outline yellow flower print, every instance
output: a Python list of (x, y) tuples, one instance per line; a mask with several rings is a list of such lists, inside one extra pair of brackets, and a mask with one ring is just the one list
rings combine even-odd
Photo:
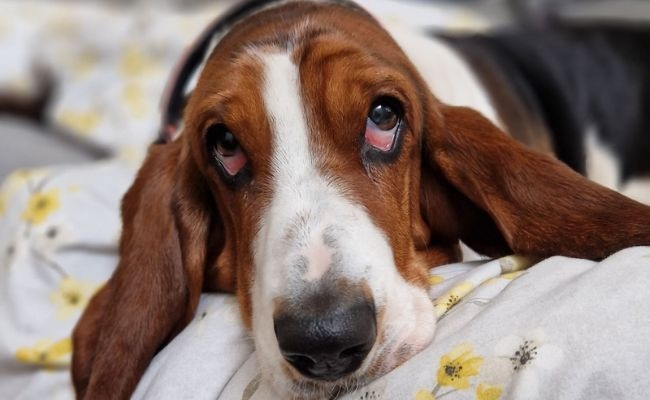
[(25, 190), (31, 180), (41, 179), (47, 172), (45, 169), (32, 169), (30, 170), (20, 169), (14, 171), (5, 179), (0, 188), (0, 216), (6, 213), (12, 198), (17, 192)]
[(60, 207), (59, 193), (58, 189), (53, 189), (46, 192), (39, 192), (35, 193), (29, 198), (27, 206), (22, 215), (22, 219), (32, 224), (39, 224), (46, 220), (49, 215)]
[(495, 283), (501, 280), (511, 281), (517, 278), (521, 275), (524, 274), (524, 271), (513, 271), (515, 272), (511, 272), (505, 273), (496, 277), (491, 278), (484, 282), (483, 285), (490, 285)]
[(46, 176), (50, 172), (46, 169), (18, 169), (11, 173), (7, 178), (3, 186), (3, 190), (11, 191), (15, 191), (20, 188), (22, 188), (31, 180), (38, 180)]
[(140, 118), (146, 116), (148, 109), (145, 92), (141, 85), (131, 83), (125, 86), (122, 91), (122, 101), (133, 117)]
[(95, 52), (86, 50), (87, 51), (83, 51), (72, 58), (70, 68), (76, 78), (81, 78), (86, 76), (93, 72), (100, 61), (99, 56)]
[(444, 295), (434, 301), (434, 308), (438, 316), (442, 316), (444, 314), (455, 305), (466, 295), (474, 289), (474, 285), (469, 282), (462, 282), (456, 285), (455, 285)]
[(500, 275), (499, 278), (509, 280), (513, 280), (515, 279), (524, 273), (524, 271), (513, 271), (515, 272), (511, 272)]
[(120, 71), (124, 77), (136, 77), (153, 71), (158, 68), (158, 66), (153, 59), (146, 54), (143, 49), (135, 45), (128, 45), (121, 56), (120, 65)]
[(495, 386), (491, 386), (480, 382), (476, 389), (476, 396), (477, 400), (498, 400), (502, 393), (502, 388)]
[(84, 136), (88, 136), (92, 134), (102, 121), (102, 115), (98, 110), (94, 109), (88, 110), (62, 110), (56, 117), (57, 121), (64, 126), (71, 129), (75, 133)]
[(7, 205), (8, 202), (6, 193), (0, 193), (0, 216), (4, 215), (6, 211)]
[(436, 400), (436, 397), (429, 391), (425, 389), (422, 389), (417, 392), (415, 396), (415, 400)]
[(61, 280), (58, 290), (50, 294), (49, 299), (56, 307), (56, 318), (60, 320), (68, 318), (75, 313), (84, 309), (91, 297), (98, 289), (99, 285), (88, 282), (77, 281), (69, 277), (67, 277)]
[(430, 276), (429, 277), (429, 284), (432, 286), (440, 283), (444, 281), (445, 280), (443, 276), (437, 275), (432, 275)]
[(484, 360), (480, 357), (473, 353), (473, 349), (471, 345), (467, 343), (462, 343), (454, 348), (448, 353), (442, 356), (440, 360), (440, 365), (437, 374), (437, 380), (439, 385), (444, 386), (451, 386), (457, 389), (467, 389), (470, 385), (469, 378), (479, 374), (479, 367), (483, 364)]
[(49, 368), (60, 367), (66, 367), (70, 365), (72, 346), (70, 338), (66, 338), (55, 342), (49, 339), (38, 340), (33, 347), (22, 347), (17, 350), (15, 354), (16, 360), (23, 363), (33, 365)]

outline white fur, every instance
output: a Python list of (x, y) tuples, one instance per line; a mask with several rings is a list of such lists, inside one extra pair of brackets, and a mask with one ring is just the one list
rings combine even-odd
[(608, 147), (604, 145), (597, 135), (595, 128), (591, 127), (587, 132), (585, 136), (586, 170), (589, 179), (613, 190), (617, 190), (622, 194), (628, 197), (645, 204), (650, 205), (650, 177), (634, 177), (623, 182), (621, 179), (622, 175), (622, 168), (619, 160)]
[(312, 236), (304, 255), (308, 264), (307, 272), (303, 276), (306, 281), (316, 281), (324, 277), (330, 266), (335, 260), (334, 250), (327, 246), (324, 242), (323, 238)]
[(646, 205), (650, 205), (650, 177), (644, 177), (642, 178), (633, 178), (626, 181), (622, 186), (620, 191), (623, 194)]
[(585, 141), (584, 145), (586, 158), (586, 174), (589, 179), (604, 186), (614, 190), (618, 190), (621, 174), (621, 166), (614, 154), (605, 146), (597, 136), (597, 132), (595, 127), (590, 127), (585, 134)]
[[(260, 54), (265, 73), (262, 95), (272, 130), (272, 200), (265, 210), (254, 243), (254, 282), (252, 290), (253, 310), (253, 333), (262, 371), (284, 398), (309, 395), (291, 383), (281, 367), (284, 361), (279, 350), (273, 327), (274, 300), (290, 299), (300, 293), (306, 283), (328, 273), (351, 282), (365, 281), (370, 288), (377, 308), (385, 310), (385, 317), (378, 321), (378, 338), (388, 339), (377, 343), (357, 373), (362, 376), (370, 365), (381, 359), (382, 369), (389, 370), (402, 360), (396, 358), (396, 350), (406, 343), (413, 354), (428, 344), (432, 338), (435, 322), (432, 306), (425, 290), (409, 285), (396, 270), (391, 248), (385, 235), (373, 222), (362, 205), (354, 203), (345, 196), (346, 189), (324, 177), (315, 162), (318, 158), (310, 145), (310, 136), (318, 134), (308, 126), (301, 95), (298, 68), (287, 53)], [(336, 269), (328, 271), (333, 255), (322, 249), (324, 232), (335, 242), (337, 260)], [(302, 258), (318, 264), (314, 269), (302, 270), (298, 261)]]

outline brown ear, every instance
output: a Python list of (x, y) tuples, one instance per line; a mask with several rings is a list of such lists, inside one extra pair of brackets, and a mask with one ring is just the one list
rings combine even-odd
[(443, 119), (443, 123), (435, 122), (438, 127), (425, 138), (425, 168), (422, 173), (422, 205), (425, 219), (432, 227), (432, 231), (459, 238), (478, 251), (494, 256), (512, 253), (535, 256), (562, 255), (596, 259), (605, 257), (623, 248), (635, 245), (650, 245), (650, 208), (590, 181), (553, 158), (527, 148), (509, 137), (476, 111), (460, 107), (442, 106), (442, 112), (434, 118)]
[[(123, 231), (120, 243), (120, 262), (115, 272), (104, 288), (94, 297), (82, 316), (73, 333), (73, 378), (78, 398), (98, 399), (107, 398), (128, 398), (155, 352), (187, 324), (194, 314), (203, 284), (209, 239), (213, 246), (223, 246), (223, 239), (211, 234), (220, 224), (211, 203), (208, 190), (189, 155), (184, 152), (181, 143), (177, 142), (153, 146), (134, 183), (125, 196), (122, 205)], [(222, 278), (222, 288), (232, 289), (230, 274), (226, 273)]]

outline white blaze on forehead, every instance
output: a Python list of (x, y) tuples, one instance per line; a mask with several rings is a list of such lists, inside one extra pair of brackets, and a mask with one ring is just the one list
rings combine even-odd
[(289, 54), (283, 53), (262, 55), (262, 61), (265, 66), (264, 101), (273, 132), (273, 171), (276, 182), (281, 185), (295, 184), (306, 171), (313, 168), (312, 156), (309, 151), (308, 129), (300, 94), (299, 73), (297, 66), (292, 62)]
[[(299, 70), (287, 53), (262, 54), (261, 59), (264, 66), (264, 78), (263, 99), (272, 131), (272, 171), (274, 192), (271, 207), (263, 222), (275, 232), (268, 232), (269, 235), (284, 236), (288, 222), (296, 219), (296, 215), (301, 213), (307, 216), (305, 226), (300, 228), (296, 234), (304, 236), (307, 246), (302, 253), (309, 269), (304, 279), (318, 279), (328, 270), (332, 257), (322, 240), (322, 227), (317, 228), (320, 212), (322, 196), (331, 191), (328, 184), (324, 182), (314, 163), (314, 156), (310, 150), (309, 141), (309, 128), (304, 112), (304, 105), (301, 96)], [(285, 241), (282, 248), (273, 247), (271, 243), (266, 243), (267, 248), (264, 254), (276, 260), (284, 260), (289, 250)]]
[(621, 174), (621, 166), (613, 152), (599, 139), (596, 124), (589, 127), (584, 134), (585, 140), (584, 144), (586, 163), (586, 174), (589, 179), (613, 190), (617, 190), (619, 186)]

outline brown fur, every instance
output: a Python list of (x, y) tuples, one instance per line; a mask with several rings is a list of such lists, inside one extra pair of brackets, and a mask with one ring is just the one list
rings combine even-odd
[[(301, 84), (309, 125), (318, 134), (310, 137), (320, 170), (345, 188), (351, 200), (364, 205), (393, 248), (395, 264), (404, 278), (424, 288), (429, 267), (459, 259), (458, 239), (493, 257), (515, 252), (525, 255), (548, 256), (556, 254), (599, 259), (627, 246), (650, 244), (650, 209), (583, 178), (550, 157), (521, 146), (475, 111), (440, 104), (390, 37), (366, 13), (336, 5), (292, 4), (267, 11), (235, 27), (220, 43), (201, 76), (185, 112), (186, 127), (181, 138), (172, 144), (154, 146), (122, 204), (124, 229), (120, 247), (121, 260), (112, 278), (87, 307), (74, 333), (73, 379), (79, 399), (128, 398), (155, 352), (185, 326), (193, 316), (201, 289), (236, 292), (245, 325), (251, 327), (252, 244), (263, 207), (271, 200), (270, 173), (271, 132), (260, 94), (262, 71), (257, 59), (241, 49), (243, 42), (256, 46), (261, 51), (283, 46), (290, 32), (298, 35), (293, 57), (301, 67)], [(388, 163), (370, 163), (361, 158), (361, 136), (372, 100), (388, 94), (403, 103), (405, 124), (400, 153)], [(253, 181), (235, 189), (224, 184), (209, 161), (203, 136), (208, 125), (224, 122), (237, 137), (249, 160)]]
[(160, 346), (181, 330), (193, 316), (202, 287), (208, 234), (212, 216), (206, 206), (206, 188), (192, 158), (184, 150), (180, 142), (168, 145), (153, 146), (133, 185), (123, 199), (122, 213), (124, 224), (120, 247), (121, 260), (113, 276), (92, 300), (74, 331), (73, 377), (76, 383), (77, 396), (91, 399), (128, 397), (148, 363)]
[[(556, 254), (595, 259), (603, 258), (624, 247), (650, 244), (650, 208), (588, 180), (551, 157), (529, 149), (508, 137), (477, 112), (466, 108), (443, 106), (444, 134), (432, 135), (427, 143), (428, 156), (443, 176), (478, 208), (475, 212), (487, 212), (509, 246), (494, 255), (506, 252), (545, 257)], [(482, 239), (461, 236), (470, 245), (480, 250), (483, 245)]]

